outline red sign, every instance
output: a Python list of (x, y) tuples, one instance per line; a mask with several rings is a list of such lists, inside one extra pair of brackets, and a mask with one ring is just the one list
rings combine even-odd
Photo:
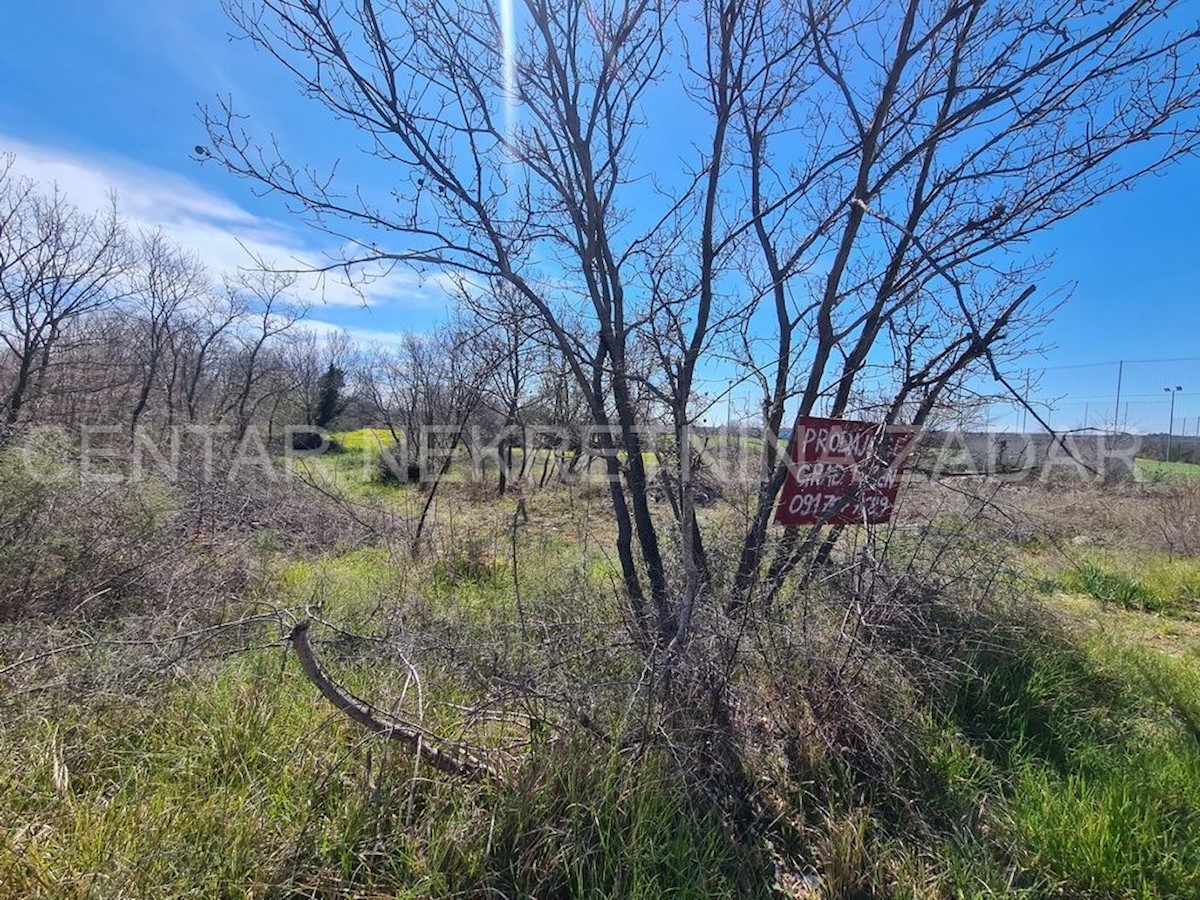
[(783, 487), (775, 519), (781, 525), (848, 524), (882, 524), (889, 520), (896, 501), (904, 460), (915, 432), (914, 428), (846, 420), (806, 417), (799, 420), (789, 445), (789, 476)]

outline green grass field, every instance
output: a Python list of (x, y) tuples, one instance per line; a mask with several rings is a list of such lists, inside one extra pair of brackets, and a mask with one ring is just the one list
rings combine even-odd
[(1184, 462), (1167, 462), (1140, 458), (1136, 460), (1137, 473), (1142, 479), (1153, 481), (1185, 478), (1190, 479), (1200, 479), (1200, 465)]

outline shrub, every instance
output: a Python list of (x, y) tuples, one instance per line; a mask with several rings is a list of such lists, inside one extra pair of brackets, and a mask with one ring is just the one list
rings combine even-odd
[[(148, 605), (209, 607), (245, 593), (256, 557), (281, 550), (320, 551), (354, 546), (383, 528), (382, 517), (369, 508), (349, 508), (328, 491), (312, 490), (279, 469), (270, 474), (221, 462), (184, 459), (177, 469), (128, 477), (117, 459), (97, 478), (82, 467), (77, 446), (63, 435), (43, 432), (10, 442), (0, 453), (0, 621), (28, 615), (79, 614), (90, 617)], [(255, 539), (263, 533), (271, 535), (265, 542)]]
[(420, 483), (422, 476), (422, 469), (418, 462), (406, 461), (407, 456), (398, 444), (387, 448), (381, 448), (371, 477), (372, 483), (388, 486), (395, 486)]
[(1187, 556), (1200, 556), (1200, 479), (1181, 479), (1163, 485), (1150, 492), (1150, 512), (1144, 526), (1158, 534), (1170, 553)]
[(0, 620), (27, 614), (69, 612), (93, 615), (144, 596), (148, 583), (167, 566), (173, 539), (169, 493), (162, 484), (147, 482), (135, 484), (121, 480), (91, 481), (80, 477), (75, 448), (60, 435), (40, 434), (0, 450)]

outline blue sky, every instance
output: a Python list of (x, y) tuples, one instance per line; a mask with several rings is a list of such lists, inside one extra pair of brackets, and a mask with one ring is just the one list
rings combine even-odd
[[(298, 144), (328, 150), (335, 142), (322, 136), (330, 132), (319, 113), (302, 99), (275, 66), (242, 42), (229, 40), (229, 28), (216, 0), (102, 0), (53, 0), (42, 4), (22, 4), (5, 14), (6, 50), (0, 61), (0, 151), (16, 154), (18, 171), (41, 181), (56, 181), (79, 206), (101, 205), (114, 189), (123, 215), (162, 228), (201, 253), (218, 270), (230, 270), (248, 262), (243, 245), (273, 261), (318, 260), (329, 240), (292, 220), (278, 203), (259, 197), (214, 166), (202, 166), (193, 158), (192, 147), (204, 141), (196, 106), (229, 95), (264, 128)], [(361, 339), (386, 338), (398, 330), (427, 328), (444, 310), (444, 295), (437, 287), (405, 272), (372, 289), (367, 307), (356, 295), (332, 285), (306, 284), (317, 306), (312, 314), (318, 323), (348, 328)]]
[[(19, 169), (35, 177), (56, 179), (80, 205), (101, 201), (108, 186), (118, 189), (121, 209), (133, 218), (165, 227), (224, 267), (238, 264), (239, 241), (278, 258), (316, 259), (324, 240), (291, 220), (276, 203), (253, 196), (246, 185), (191, 159), (191, 147), (204, 141), (196, 105), (226, 94), (254, 118), (257, 131), (275, 131), (287, 145), (353, 160), (352, 137), (330, 126), (319, 110), (303, 99), (276, 66), (243, 42), (228, 40), (228, 28), (216, 0), (47, 0), (41, 3), (12, 3), (4, 16), (5, 51), (0, 60), (0, 150), (17, 153)], [(1150, 179), (1040, 238), (1035, 250), (1058, 252), (1044, 289), (1073, 282), (1076, 291), (1046, 333), (1051, 352), (1033, 365), (1072, 365), (1121, 359), (1200, 358), (1200, 160), (1189, 160), (1164, 176)], [(373, 290), (369, 309), (345, 292), (328, 290), (315, 318), (366, 336), (429, 326), (444, 303), (437, 284), (402, 273)]]

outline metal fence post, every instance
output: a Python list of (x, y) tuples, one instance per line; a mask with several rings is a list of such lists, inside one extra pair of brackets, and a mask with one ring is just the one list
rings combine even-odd
[(1123, 375), (1123, 360), (1118, 362), (1118, 375), (1116, 389), (1116, 399), (1114, 409), (1114, 430), (1117, 430), (1120, 417), (1120, 409)]

